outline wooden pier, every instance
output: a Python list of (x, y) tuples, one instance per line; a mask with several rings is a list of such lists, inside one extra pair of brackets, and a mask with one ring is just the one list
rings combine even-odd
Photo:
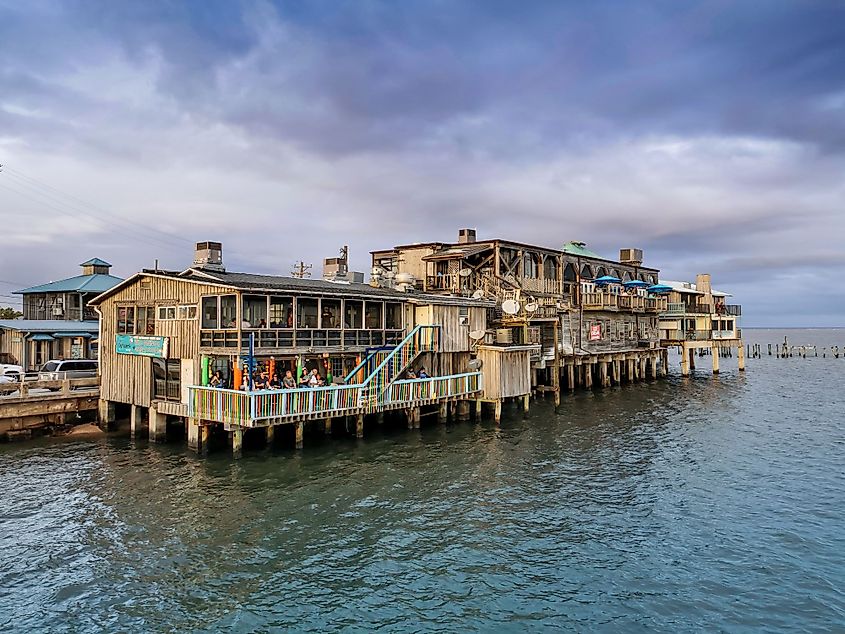
[(0, 385), (0, 436), (5, 438), (28, 437), (34, 432), (62, 426), (71, 421), (75, 421), (80, 414), (96, 412), (98, 407), (99, 390), (97, 377), (56, 381), (26, 382)]

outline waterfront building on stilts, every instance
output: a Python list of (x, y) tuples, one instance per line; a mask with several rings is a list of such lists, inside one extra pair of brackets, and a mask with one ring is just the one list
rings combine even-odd
[[(230, 272), (223, 267), (221, 243), (198, 243), (193, 266), (181, 271), (144, 270), (110, 289), (91, 303), (101, 316), (100, 351), (100, 420), (113, 421), (119, 407), (128, 415), (133, 434), (148, 426), (151, 440), (163, 440), (168, 422), (185, 424), (189, 446), (202, 450), (215, 430), (228, 432), (234, 453), (239, 454), (245, 431), (261, 428), (270, 441), (277, 425), (294, 425), (296, 447), (302, 447), (305, 424), (315, 421), (329, 433), (334, 422), (351, 423), (358, 436), (363, 435), (365, 421), (378, 422), (387, 412), (403, 412), (410, 428), (419, 426), (420, 417), (430, 410), (439, 415), (469, 416), (471, 404), (483, 397), (484, 377), (475, 358), (488, 330), (487, 315), (496, 305), (488, 299), (422, 293), (400, 276), (390, 283), (362, 284), (338, 276), (336, 257), (331, 263), (335, 269), (330, 280), (323, 280)], [(509, 354), (508, 347), (491, 346), (486, 353), (488, 359), (507, 358), (507, 375), (528, 376), (528, 354)], [(490, 377), (509, 394), (514, 390), (506, 378)], [(297, 383), (294, 388), (284, 384), (287, 376)]]
[(455, 243), (437, 242), (407, 244), (372, 252), (373, 275), (378, 279), (410, 276), (421, 292), (491, 300), (495, 305), (485, 343), (520, 346), (535, 346), (530, 355), (530, 386), (539, 393), (552, 392), (557, 406), (562, 388), (607, 386), (657, 376), (662, 355), (657, 317), (666, 307), (666, 298), (648, 291), (658, 280), (659, 270), (642, 266), (642, 250), (622, 249), (619, 260), (605, 259), (579, 242), (571, 242), (558, 249), (499, 239), (478, 240), (474, 229), (461, 229)]
[(745, 371), (745, 353), (740, 325), (741, 305), (725, 303), (730, 294), (712, 289), (710, 274), (698, 274), (695, 283), (679, 281), (661, 280), (668, 303), (665, 310), (660, 316), (660, 336), (665, 355), (669, 347), (677, 347), (681, 358), (681, 374), (687, 377), (695, 367), (695, 354), (711, 354), (713, 374), (719, 374), (720, 356), (736, 353), (739, 371)]

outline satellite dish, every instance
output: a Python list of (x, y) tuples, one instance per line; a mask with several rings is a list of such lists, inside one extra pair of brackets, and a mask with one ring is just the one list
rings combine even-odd
[(530, 302), (525, 305), (525, 311), (529, 313), (533, 313), (537, 311), (538, 307), (538, 304), (534, 302)]
[(469, 333), (469, 337), (474, 340), (479, 340), (484, 338), (486, 333), (484, 330), (474, 330)]
[(477, 358), (469, 361), (468, 366), (470, 370), (475, 371), (480, 370), (483, 365), (483, 361)]
[(471, 276), (473, 272), (472, 269), (468, 268), (463, 268), (459, 271), (459, 275), (462, 277), (466, 277), (464, 278)]
[(502, 303), (502, 309), (504, 313), (511, 315), (515, 315), (520, 311), (520, 307), (519, 303), (515, 300), (510, 299), (506, 300)]
[(475, 299), (482, 299), (484, 296), (484, 292), (482, 289), (478, 289), (472, 294), (472, 298)]

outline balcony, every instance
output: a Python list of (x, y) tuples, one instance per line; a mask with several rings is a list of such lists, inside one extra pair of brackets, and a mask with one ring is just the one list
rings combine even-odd
[(372, 385), (356, 384), (282, 390), (267, 390), (248, 392), (199, 386), (189, 386), (188, 416), (243, 427), (255, 427), (311, 419), (375, 412), (406, 407), (413, 407), (478, 394), (483, 388), (483, 378), (480, 371), (447, 376), (394, 381), (385, 388), (374, 390)]
[(581, 302), (583, 310), (618, 310), (619, 305), (618, 302), (619, 295), (597, 291), (591, 292), (582, 292)]
[(712, 339), (712, 331), (708, 330), (698, 330), (688, 329), (684, 330), (676, 329), (671, 330), (661, 329), (661, 333), (660, 337), (662, 341), (706, 341)]
[(250, 335), (254, 334), (254, 345), (256, 350), (273, 350), (289, 348), (366, 348), (366, 347), (397, 344), (405, 334), (405, 330), (395, 329), (384, 330), (352, 329), (264, 329), (244, 329), (240, 331), (240, 340), (237, 329), (202, 330), (200, 334), (200, 346), (204, 348), (216, 348), (247, 349), (250, 344)]

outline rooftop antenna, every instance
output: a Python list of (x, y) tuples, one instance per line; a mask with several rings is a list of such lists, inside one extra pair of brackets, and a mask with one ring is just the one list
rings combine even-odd
[(302, 279), (307, 277), (311, 277), (311, 273), (312, 265), (304, 263), (304, 261), (300, 261), (294, 264), (293, 269), (291, 273), (292, 277)]

